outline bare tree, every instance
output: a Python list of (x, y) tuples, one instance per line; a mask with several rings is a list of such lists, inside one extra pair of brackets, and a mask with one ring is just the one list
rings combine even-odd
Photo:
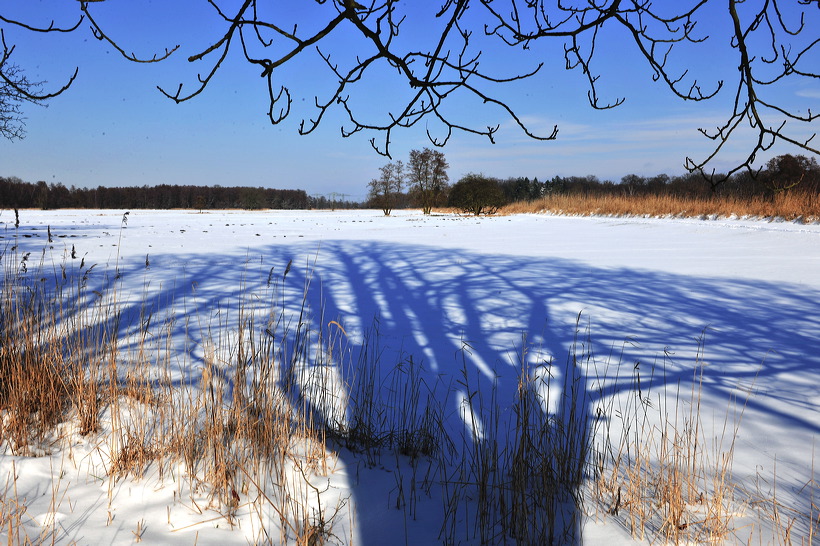
[(369, 184), (369, 191), (368, 200), (372, 205), (380, 208), (388, 217), (397, 204), (399, 198), (403, 190), (405, 176), (404, 173), (404, 166), (403, 161), (399, 160), (395, 162), (389, 162), (380, 168), (380, 177), (372, 180)]
[(411, 194), (416, 201), (422, 208), (424, 214), (430, 214), (434, 206), (443, 204), (446, 197), (449, 179), (447, 172), (449, 166), (443, 153), (437, 150), (432, 150), (428, 148), (421, 150), (411, 150), (408, 167), (408, 178)]
[[(511, 74), (496, 72), (481, 54), (488, 48), (505, 48), (511, 65), (520, 66), (516, 58), (539, 43), (561, 44), (566, 68), (580, 71), (585, 77), (590, 105), (598, 110), (619, 107), (627, 97), (605, 98), (605, 82), (596, 71), (600, 50), (635, 51), (654, 79), (683, 101), (704, 101), (729, 92), (732, 99), (724, 122), (700, 132), (715, 145), (702, 159), (685, 158), (686, 169), (703, 174), (716, 186), (742, 168), (753, 172), (756, 156), (782, 142), (808, 154), (820, 154), (811, 125), (818, 117), (808, 106), (791, 109), (782, 99), (781, 90), (803, 82), (815, 87), (820, 76), (816, 61), (820, 40), (814, 30), (820, 26), (820, 0), (769, 0), (748, 3), (741, 0), (685, 0), (655, 3), (644, 0), (447, 0), (432, 4), (394, 0), (315, 0), (272, 5), (258, 0), (206, 0), (223, 25), (204, 47), (188, 57), (189, 62), (206, 64), (193, 84), (161, 91), (177, 103), (195, 98), (208, 87), (233, 52), (258, 68), (269, 96), (268, 118), (276, 125), (292, 112), (292, 83), (283, 67), (317, 58), (334, 80), (328, 89), (316, 89), (315, 110), (298, 124), (301, 135), (314, 132), (332, 109), (341, 109), (345, 120), (340, 133), (345, 137), (366, 131), (374, 134), (370, 145), (389, 157), (392, 133), (397, 129), (417, 126), (423, 119), (432, 145), (444, 145), (456, 130), (483, 136), (494, 142), (499, 126), (481, 122), (482, 116), (458, 116), (448, 105), (472, 100), (486, 108), (493, 107), (532, 139), (549, 140), (557, 138), (557, 126), (543, 135), (532, 132), (500, 89), (504, 84), (532, 78), (543, 72), (541, 63)], [(680, 59), (710, 56), (713, 47), (729, 43), (738, 70), (731, 70), (712, 81), (700, 82), (700, 68)], [(80, 0), (79, 9), (95, 37), (112, 45), (128, 60), (152, 63), (170, 56), (177, 47), (140, 59), (110, 36), (105, 20), (95, 18), (88, 1)], [(358, 101), (358, 90), (382, 81), (387, 73), (403, 92), (385, 98), (377, 110)], [(744, 157), (719, 177), (712, 166), (730, 141), (746, 146)], [(703, 33), (699, 21), (723, 21), (713, 37)]]
[(41, 87), (40, 83), (30, 83), (18, 66), (10, 63), (3, 63), (0, 67), (0, 103), (0, 136), (10, 140), (22, 139), (25, 135), (25, 121), (22, 110), (22, 105), (27, 102), (38, 104), (42, 104), (43, 101), (32, 97), (36, 97), (37, 90)]
[[(7, 43), (4, 30), (0, 25), (0, 41), (2, 48), (0, 55), (0, 135), (10, 140), (19, 140), (25, 136), (25, 120), (22, 109), (25, 103), (44, 105), (47, 100), (60, 94), (70, 87), (77, 75), (77, 70), (61, 88), (51, 92), (42, 92), (44, 82), (32, 82), (27, 78), (23, 69), (11, 60), (15, 47)], [(78, 28), (81, 19), (72, 26), (63, 28), (55, 25), (54, 21), (47, 27), (38, 27), (7, 18), (0, 14), (0, 24), (20, 27), (32, 32), (44, 33), (59, 32), (72, 32)]]

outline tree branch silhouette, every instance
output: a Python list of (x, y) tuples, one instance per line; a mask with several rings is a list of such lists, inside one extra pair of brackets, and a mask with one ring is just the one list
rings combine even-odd
[[(0, 56), (0, 136), (10, 140), (18, 140), (25, 137), (25, 119), (22, 112), (22, 104), (29, 103), (44, 106), (46, 101), (64, 92), (72, 85), (78, 74), (78, 67), (63, 86), (53, 91), (41, 91), (45, 82), (32, 82), (26, 76), (23, 69), (11, 60), (16, 46), (7, 44), (4, 30), (0, 27), (0, 42), (2, 49)], [(7, 24), (21, 27), (29, 31), (42, 33), (59, 32), (72, 32), (80, 25), (82, 18), (72, 27), (59, 27), (52, 21), (48, 27), (37, 27), (18, 21), (6, 18), (0, 15), (0, 21)]]
[[(794, 44), (787, 41), (788, 37), (799, 37), (806, 28), (805, 11), (801, 12), (799, 24), (794, 30), (790, 29), (781, 12), (778, 0), (767, 1), (761, 7), (747, 15), (745, 24), (736, 0), (729, 0), (729, 11), (733, 24), (732, 47), (736, 49), (739, 57), (737, 81), (733, 109), (727, 121), (712, 131), (701, 128), (700, 132), (715, 143), (712, 153), (700, 161), (686, 157), (686, 168), (691, 172), (698, 172), (708, 177), (714, 189), (736, 172), (745, 169), (755, 174), (763, 167), (754, 170), (753, 165), (758, 153), (768, 151), (779, 141), (785, 142), (809, 153), (820, 154), (820, 148), (812, 144), (816, 132), (805, 138), (798, 137), (799, 129), (791, 130), (794, 122), (808, 124), (819, 117), (808, 109), (805, 114), (785, 108), (762, 96), (762, 91), (789, 76), (819, 80), (820, 72), (802, 69), (807, 56), (815, 50), (820, 39), (815, 39), (793, 51)], [(744, 124), (744, 120), (755, 135), (754, 144), (743, 161), (724, 174), (706, 173), (706, 167)], [(764, 51), (754, 55), (758, 43), (765, 43), (771, 56), (767, 58)], [(800, 0), (799, 4), (810, 6), (813, 2)]]
[[(290, 5), (293, 9), (272, 8), (260, 0), (244, 0), (229, 12), (221, 0), (206, 0), (221, 24), (208, 46), (189, 56), (188, 61), (207, 65), (190, 88), (183, 82), (174, 90), (158, 89), (177, 104), (197, 97), (209, 86), (233, 52), (249, 64), (258, 66), (268, 92), (270, 122), (277, 125), (291, 116), (295, 84), (282, 68), (318, 59), (336, 83), (313, 89), (313, 112), (304, 115), (297, 132), (310, 135), (335, 111), (342, 114), (341, 137), (348, 137), (364, 131), (377, 134), (369, 142), (378, 153), (389, 156), (393, 131), (427, 123), (425, 130), (432, 145), (444, 146), (456, 132), (482, 136), (495, 143), (500, 125), (483, 125), (477, 116), (457, 116), (449, 106), (476, 103), (499, 113), (532, 140), (556, 140), (558, 126), (544, 134), (531, 130), (513, 100), (500, 89), (544, 74), (544, 63), (537, 60), (523, 70), (517, 62), (535, 43), (562, 44), (565, 69), (583, 73), (589, 103), (593, 109), (616, 109), (628, 99), (624, 96), (606, 97), (605, 82), (597, 71), (602, 49), (633, 50), (655, 81), (683, 101), (704, 102), (717, 96), (727, 88), (734, 88), (732, 107), (723, 124), (699, 132), (715, 144), (702, 159), (685, 158), (684, 167), (707, 177), (715, 188), (739, 170), (755, 171), (755, 158), (779, 142), (820, 155), (809, 126), (819, 115), (787, 105), (775, 90), (797, 82), (815, 84), (820, 75), (815, 62), (819, 41), (811, 31), (818, 24), (817, 0), (799, 0), (786, 11), (782, 0), (753, 3), (739, 1), (691, 0), (663, 5), (645, 0), (442, 0), (438, 6), (409, 8), (398, 0), (370, 0), (363, 5), (353, 0), (317, 0)], [(738, 68), (703, 85), (696, 66), (686, 61), (681, 66), (677, 52), (683, 48), (707, 51), (710, 43), (730, 36), (731, 50)], [(148, 57), (137, 57), (117, 41), (92, 14), (88, 0), (80, 0), (79, 21), (72, 27), (36, 27), (0, 16), (0, 22), (39, 32), (72, 32), (87, 20), (95, 37), (113, 46), (124, 58), (134, 62), (161, 62), (179, 49), (179, 45)], [(378, 104), (361, 104), (359, 89), (384, 84), (385, 74), (393, 74), (402, 88)], [(729, 171), (719, 175), (713, 166), (729, 143), (741, 141), (748, 149)], [(516, 66), (512, 74), (498, 74), (498, 68), (483, 63), (483, 52), (501, 47), (505, 65)], [(720, 27), (717, 39), (701, 32), (699, 24), (716, 13), (726, 15), (725, 32)], [(626, 40), (611, 40), (612, 33)]]

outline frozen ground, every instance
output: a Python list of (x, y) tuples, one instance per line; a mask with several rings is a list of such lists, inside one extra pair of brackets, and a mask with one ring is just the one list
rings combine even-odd
[[(297, 307), (308, 278), (313, 321), (338, 322), (354, 350), (377, 321), (385, 363), (412, 356), (424, 364), (425, 383), (447, 385), (453, 428), (464, 427), (462, 405), (469, 393), (458, 391), (465, 344), (470, 347), (467, 372), (479, 387), (496, 385), (501, 406), (513, 396), (524, 335), (535, 365), (552, 357), (563, 362), (576, 336), (578, 318), (597, 360), (625, 370), (662, 363), (666, 371), (645, 379), (644, 388), (690, 383), (700, 346), (705, 361), (701, 417), (718, 432), (732, 396), (749, 399), (735, 445), (734, 479), (748, 488), (773, 489), (775, 471), (778, 498), (807, 508), (811, 501), (803, 485), (813, 478), (814, 452), (820, 421), (820, 225), (735, 219), (580, 218), (537, 215), (477, 218), (398, 211), (388, 218), (377, 211), (277, 211), (251, 212), (131, 211), (123, 223), (123, 211), (20, 211), (20, 227), (15, 230), (13, 211), (0, 213), (0, 246), (31, 254), (29, 262), (57, 272), (63, 262), (98, 264), (91, 282), (99, 288), (117, 282), (125, 308), (150, 299), (156, 317), (174, 313), (178, 324), (193, 323), (237, 305), (243, 295), (262, 292), (272, 275), (282, 275), (290, 261), (288, 305)], [(72, 452), (39, 458), (0, 456), (0, 491), (14, 463), (32, 517), (60, 520), (59, 541), (112, 543), (133, 541), (139, 520), (147, 522), (143, 538), (150, 543), (246, 543), (248, 533), (186, 514), (174, 501), (174, 488), (148, 481), (118, 481), (114, 524), (110, 523), (109, 482), (83, 474), (81, 464), (57, 494), (71, 499), (56, 510), (52, 507), (54, 468), (66, 468), (65, 457), (91, 457), (95, 447), (80, 442)], [(357, 458), (342, 454), (330, 479), (352, 508), (343, 527), (356, 544), (427, 543), (437, 539), (440, 523), (432, 523), (440, 504), (421, 502), (415, 522), (390, 507), (397, 481), (388, 463), (381, 470), (364, 469)], [(628, 534), (611, 520), (586, 525), (586, 542), (632, 543)], [(174, 334), (180, 347), (198, 345), (197, 333), (182, 328)]]

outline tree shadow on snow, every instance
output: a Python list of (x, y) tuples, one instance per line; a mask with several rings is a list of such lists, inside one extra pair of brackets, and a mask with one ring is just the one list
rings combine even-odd
[[(268, 245), (241, 255), (153, 255), (149, 265), (135, 259), (121, 261), (117, 277), (109, 272), (90, 281), (99, 293), (119, 285), (121, 310), (93, 328), (117, 332), (125, 340), (144, 327), (144, 316), (169, 317), (170, 337), (181, 351), (196, 353), (206, 331), (221, 337), (241, 305), (284, 305), (298, 314), (307, 287), (308, 319), (317, 330), (338, 326), (343, 332), (350, 362), (360, 362), (367, 337), (378, 328), (380, 376), (386, 379), (398, 363), (419, 363), (417, 379), (442, 397), (444, 424), (457, 449), (477, 452), (494, 436), (476, 431), (491, 428), (494, 420), (520, 396), (518, 376), (549, 377), (539, 410), (556, 437), (577, 447), (590, 431), (591, 419), (609, 397), (634, 388), (634, 382), (612, 379), (628, 377), (635, 368), (663, 361), (663, 373), (641, 374), (642, 390), (692, 382), (698, 358), (705, 362), (703, 397), (729, 400), (740, 388), (755, 389), (747, 410), (799, 435), (820, 434), (818, 408), (808, 394), (820, 378), (820, 292), (790, 285), (725, 278), (696, 278), (658, 272), (595, 267), (570, 260), (483, 254), (428, 246), (334, 240), (320, 245)], [(364, 479), (351, 485), (360, 544), (394, 543), (408, 525), (416, 537), (438, 540), (440, 529), (420, 529), (393, 508), (395, 492), (373, 490), (376, 486)], [(568, 527), (560, 542), (581, 543), (580, 518), (573, 505), (561, 504), (557, 512)], [(178, 385), (200, 383), (197, 361), (178, 374)], [(362, 465), (361, 455), (339, 448), (338, 454), (348, 470)], [(342, 384), (355, 384), (355, 368), (339, 363)], [(465, 538), (477, 539), (477, 531), (460, 523), (459, 532), (475, 533)]]

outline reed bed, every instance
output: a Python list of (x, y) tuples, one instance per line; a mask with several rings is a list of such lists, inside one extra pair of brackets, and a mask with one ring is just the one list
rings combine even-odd
[(732, 197), (716, 196), (708, 199), (682, 197), (671, 195), (630, 196), (626, 195), (573, 195), (563, 194), (549, 195), (534, 201), (509, 204), (501, 209), (500, 214), (535, 213), (545, 213), (577, 215), (627, 216), (706, 218), (748, 217), (773, 220), (778, 219), (810, 223), (820, 221), (820, 197), (816, 194), (783, 192), (770, 197), (759, 196), (747, 199)]

